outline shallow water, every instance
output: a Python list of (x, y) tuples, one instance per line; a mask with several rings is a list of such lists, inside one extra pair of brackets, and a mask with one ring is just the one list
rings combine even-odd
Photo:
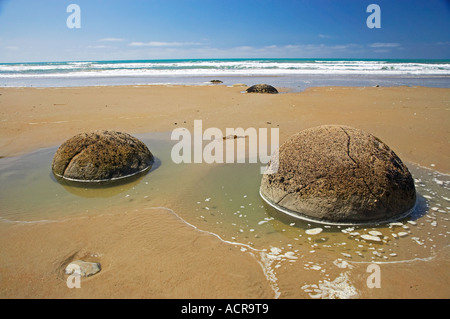
[[(273, 255), (283, 254), (295, 262), (296, 256), (320, 252), (333, 259), (342, 258), (358, 262), (396, 262), (417, 259), (427, 260), (435, 255), (437, 251), (449, 244), (450, 176), (406, 162), (415, 180), (418, 199), (417, 207), (410, 216), (394, 223), (370, 226), (327, 226), (291, 219), (268, 206), (259, 196), (260, 172), (261, 164), (174, 164), (169, 156), (173, 143), (167, 133), (136, 134), (149, 148), (157, 160), (149, 172), (127, 183), (117, 183), (111, 186), (91, 187), (84, 185), (60, 184), (51, 173), (51, 161), (57, 147), (40, 150), (20, 157), (0, 159), (0, 222), (10, 223), (23, 222), (44, 222), (69, 218), (82, 215), (93, 215), (113, 210), (130, 212), (144, 207), (166, 207), (172, 209), (184, 220), (200, 229), (216, 234), (226, 241), (237, 242), (268, 252)], [(364, 235), (376, 236), (380, 241), (364, 239)], [(317, 230), (317, 234), (310, 234), (312, 229)]]
[[(196, 202), (195, 212), (199, 227), (221, 234), (224, 239), (248, 244), (260, 249), (278, 248), (282, 251), (291, 251), (295, 253), (313, 252), (326, 252), (336, 258), (350, 258), (354, 261), (395, 261), (431, 257), (441, 248), (449, 244), (448, 234), (450, 203), (450, 176), (407, 163), (415, 179), (418, 196), (417, 206), (411, 215), (396, 222), (382, 225), (364, 226), (330, 226), (293, 219), (276, 211), (261, 199), (258, 192), (261, 176), (256, 166), (248, 164), (239, 166), (230, 164), (211, 170), (196, 190), (195, 194), (191, 194), (185, 198)], [(371, 235), (371, 231), (380, 241), (363, 239), (362, 235)], [(317, 234), (308, 234), (312, 229), (321, 231)]]

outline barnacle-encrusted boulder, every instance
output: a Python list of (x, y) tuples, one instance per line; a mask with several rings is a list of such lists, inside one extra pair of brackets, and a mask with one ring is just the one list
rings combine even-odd
[(52, 166), (52, 170), (55, 175), (64, 179), (83, 182), (106, 181), (132, 176), (150, 168), (153, 162), (153, 156), (144, 143), (129, 134), (115, 131), (96, 131), (92, 132), (79, 134), (71, 138), (62, 144), (54, 155)]
[[(296, 217), (324, 223), (353, 224), (375, 223), (397, 219), (406, 215), (415, 207), (416, 193), (413, 179), (409, 171), (396, 154), (384, 143), (372, 135), (353, 127), (334, 125), (326, 125), (304, 130), (292, 136), (280, 146), (279, 153), (274, 155), (268, 165), (268, 169), (272, 169), (274, 173), (264, 174), (261, 182), (260, 193), (263, 199), (279, 210)], [(278, 171), (276, 164), (278, 158)]]
[(272, 86), (267, 84), (257, 84), (250, 87), (245, 91), (248, 93), (262, 93), (277, 94), (278, 92), (278, 90)]

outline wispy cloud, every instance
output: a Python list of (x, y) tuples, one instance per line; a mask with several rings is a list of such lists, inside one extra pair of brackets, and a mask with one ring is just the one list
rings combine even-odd
[(195, 42), (163, 42), (155, 41), (151, 41), (149, 42), (132, 42), (128, 45), (130, 46), (141, 47), (175, 47), (186, 46), (201, 45), (201, 43)]
[(121, 42), (126, 41), (126, 39), (118, 38), (111, 37), (107, 38), (103, 38), (98, 41), (102, 42)]
[(326, 38), (331, 38), (331, 36), (324, 34), (319, 34), (318, 37), (321, 38), (325, 39)]
[(102, 49), (109, 48), (109, 46), (101, 45), (91, 45), (87, 46), (87, 48), (94, 49)]
[(266, 46), (265, 49), (283, 51), (293, 51), (309, 53), (312, 52), (317, 52), (338, 51), (342, 51), (360, 49), (363, 47), (358, 44), (351, 43), (347, 44), (328, 45), (324, 44), (290, 44), (278, 46), (276, 45)]
[(400, 44), (398, 43), (383, 43), (377, 42), (369, 45), (372, 48), (391, 48), (400, 47)]
[(228, 47), (217, 47), (195, 42), (138, 42), (126, 43), (126, 47), (118, 47), (106, 42), (91, 45), (88, 50), (79, 51), (77, 60), (103, 59), (102, 54), (107, 54), (108, 59), (175, 59), (180, 58), (184, 59), (191, 58), (256, 58), (260, 57), (271, 58), (316, 58), (343, 57), (341, 58), (367, 56), (368, 53), (373, 53), (377, 50), (392, 50), (389, 48), (382, 48), (374, 49), (366, 45), (351, 43), (334, 44), (300, 43), (270, 44), (263, 46), (250, 46), (248, 45)]
[(325, 58), (330, 56), (330, 54), (338, 56), (350, 56), (363, 54), (367, 49), (362, 45), (351, 43), (347, 44), (336, 45), (316, 44), (295, 44), (273, 45), (269, 45), (261, 47), (253, 46), (244, 46), (225, 48), (200, 47), (183, 51), (189, 56), (193, 55), (199, 57), (215, 57), (219, 58), (223, 57), (236, 58), (242, 58), (265, 57), (270, 58), (283, 57), (287, 58), (292, 57), (310, 57)]

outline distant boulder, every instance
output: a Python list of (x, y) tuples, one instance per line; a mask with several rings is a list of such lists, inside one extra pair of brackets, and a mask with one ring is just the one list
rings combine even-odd
[(245, 91), (248, 93), (262, 93), (275, 94), (279, 93), (277, 89), (270, 85), (266, 84), (257, 84), (250, 87)]

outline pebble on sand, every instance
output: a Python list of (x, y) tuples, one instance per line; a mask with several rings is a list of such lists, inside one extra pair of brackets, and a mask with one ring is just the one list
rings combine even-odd
[(377, 236), (372, 235), (364, 234), (360, 236), (362, 237), (360, 238), (366, 239), (364, 240), (368, 240), (380, 242), (382, 240)]
[(377, 231), (369, 231), (369, 234), (373, 236), (382, 236), (383, 234), (381, 232)]
[(312, 228), (314, 229), (309, 229), (305, 231), (307, 233), (305, 234), (314, 235), (321, 233), (323, 229), (321, 228)]
[(65, 273), (69, 275), (74, 274), (79, 275), (83, 277), (88, 277), (94, 275), (99, 272), (100, 272), (101, 268), (101, 267), (100, 263), (81, 261), (83, 260), (78, 260), (71, 262), (65, 269)]

